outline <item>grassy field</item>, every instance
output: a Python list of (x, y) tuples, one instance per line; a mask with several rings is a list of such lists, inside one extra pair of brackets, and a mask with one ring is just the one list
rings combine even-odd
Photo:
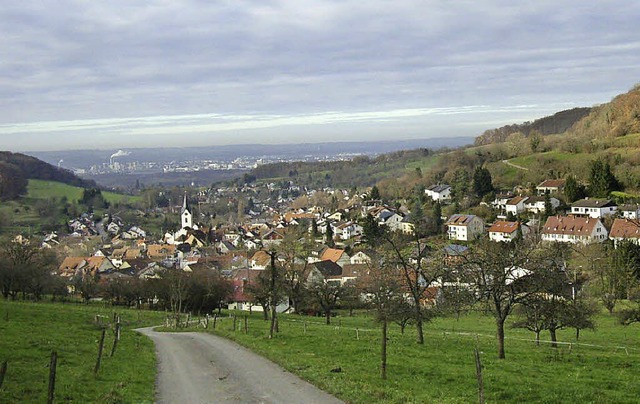
[[(450, 318), (438, 319), (425, 327), (426, 342), (422, 347), (414, 342), (415, 329), (407, 329), (404, 335), (394, 325), (389, 336), (389, 355), (388, 378), (385, 382), (379, 378), (380, 331), (369, 318), (337, 317), (331, 326), (324, 325), (321, 319), (295, 316), (281, 316), (280, 332), (274, 340), (267, 339), (268, 324), (255, 315), (249, 319), (249, 332), (245, 334), (240, 320), (237, 331), (232, 331), (232, 320), (227, 317), (219, 320), (216, 333), (230, 338), (262, 354), (322, 388), (351, 403), (387, 402), (392, 403), (464, 403), (477, 401), (477, 389), (473, 351), (477, 346), (481, 352), (486, 397), (488, 402), (543, 402), (547, 403), (584, 402), (630, 403), (637, 402), (640, 392), (636, 377), (640, 369), (640, 338), (638, 326), (622, 327), (607, 315), (598, 316), (598, 331), (583, 331), (579, 343), (575, 342), (574, 330), (561, 331), (558, 338), (566, 343), (555, 349), (544, 343), (537, 347), (533, 341), (533, 334), (523, 330), (507, 329), (507, 360), (497, 360), (492, 319), (478, 314), (471, 314), (457, 321)], [(339, 367), (342, 372), (330, 372)]]
[[(132, 330), (138, 327), (160, 323), (163, 313), (129, 310), (92, 305), (88, 306), (74, 303), (60, 304), (7, 302), (0, 302), (0, 362), (8, 361), (8, 369), (0, 394), (0, 403), (27, 402), (46, 402), (49, 370), (48, 366), (52, 350), (58, 352), (56, 391), (56, 401), (93, 402), (152, 402), (153, 398), (156, 363), (153, 342)], [(123, 327), (120, 341), (114, 356), (109, 356), (114, 337), (111, 327), (107, 329), (104, 354), (101, 369), (96, 377), (93, 372), (96, 361), (101, 329), (95, 322), (95, 314), (104, 315), (104, 320), (110, 319), (114, 310), (120, 314)]]
[[(82, 198), (83, 188), (73, 186), (57, 182), (30, 179), (27, 189), (28, 191), (27, 198), (36, 199), (42, 199), (55, 198), (60, 199), (65, 196), (70, 202), (76, 202)], [(140, 200), (140, 196), (131, 196), (113, 193), (114, 192), (103, 192), (103, 197), (110, 203), (121, 203), (136, 202)]]

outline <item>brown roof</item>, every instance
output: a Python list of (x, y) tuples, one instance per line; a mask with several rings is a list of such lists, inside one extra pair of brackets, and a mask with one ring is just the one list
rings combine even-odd
[(253, 261), (255, 261), (256, 265), (263, 266), (267, 267), (266, 266), (270, 265), (270, 255), (266, 252), (262, 250), (260, 250), (255, 252), (251, 259)]
[(551, 180), (546, 180), (541, 183), (536, 187), (538, 188), (559, 188), (564, 187), (566, 180), (564, 179), (549, 179)]
[(175, 253), (176, 247), (175, 245), (165, 244), (152, 244), (147, 246), (147, 254), (149, 258), (163, 258), (171, 256)]
[(473, 215), (454, 214), (450, 217), (446, 223), (446, 225), (466, 226), (472, 221), (475, 216)]
[(527, 199), (527, 197), (518, 196), (509, 200), (506, 204), (509, 205), (516, 205), (521, 202)]
[(547, 219), (542, 232), (545, 234), (568, 234), (584, 236), (591, 235), (595, 226), (600, 221), (597, 219), (587, 217), (565, 216), (552, 216)]
[(65, 271), (74, 270), (78, 268), (78, 266), (84, 262), (86, 262), (87, 258), (85, 257), (66, 257), (60, 265), (59, 268), (60, 271)]
[(640, 239), (640, 221), (636, 220), (626, 219), (621, 219), (619, 218), (614, 220), (610, 233), (610, 238), (633, 238)]
[(497, 221), (489, 228), (488, 232), (495, 232), (506, 233), (510, 234), (514, 232), (519, 228), (519, 223), (517, 222), (503, 221)]
[(329, 260), (335, 263), (339, 260), (344, 252), (344, 250), (340, 249), (327, 248), (323, 253), (320, 259), (323, 261), (325, 260)]
[(123, 258), (128, 260), (131, 259), (135, 259), (141, 257), (141, 249), (137, 248), (128, 248), (125, 253)]

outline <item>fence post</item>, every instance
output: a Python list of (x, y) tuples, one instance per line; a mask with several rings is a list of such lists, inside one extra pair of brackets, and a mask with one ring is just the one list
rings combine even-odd
[(359, 340), (359, 330), (360, 329), (356, 328), (356, 339)]
[(246, 335), (248, 332), (248, 315), (245, 315), (244, 318), (244, 331)]
[(479, 404), (484, 404), (485, 400), (484, 399), (484, 390), (482, 372), (482, 367), (479, 350), (476, 348), (474, 352), (476, 367), (476, 374), (478, 386), (478, 394)]
[(8, 365), (8, 361), (4, 361), (0, 367), (0, 387), (1, 389), (4, 380)]
[(213, 327), (214, 331), (216, 329), (217, 317), (219, 316), (216, 314), (214, 314)]
[(233, 315), (233, 327), (232, 329), (235, 333), (236, 329), (236, 323), (237, 319), (236, 315)]
[(110, 355), (112, 357), (114, 356), (116, 349), (118, 343), (120, 338), (120, 333), (121, 327), (120, 323), (120, 319), (118, 316), (117, 321), (115, 326), (114, 335), (114, 340), (112, 348)]
[(49, 368), (48, 396), (47, 403), (50, 404), (54, 403), (55, 389), (56, 374), (57, 362), (57, 352), (52, 350)]
[(104, 328), (103, 327), (100, 341), (98, 354), (96, 364), (94, 368), (94, 373), (96, 376), (98, 372), (100, 367), (104, 344), (106, 329)]
[(303, 323), (304, 327), (303, 328), (303, 334), (306, 334), (307, 330), (307, 325), (306, 321), (304, 322)]

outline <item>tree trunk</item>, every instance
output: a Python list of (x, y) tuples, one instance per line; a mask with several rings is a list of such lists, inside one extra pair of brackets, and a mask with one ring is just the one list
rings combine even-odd
[(269, 319), (268, 312), (268, 308), (264, 306), (263, 307), (263, 320), (266, 321)]
[(549, 329), (551, 342), (551, 346), (554, 348), (557, 348), (558, 346), (557, 341), (556, 330), (555, 328), (550, 328), (552, 329)]
[(576, 328), (576, 341), (578, 341), (580, 336), (580, 328)]
[(424, 344), (423, 325), (422, 314), (421, 309), (419, 306), (419, 302), (420, 301), (416, 302), (416, 314), (415, 312), (416, 320), (416, 332), (417, 330), (416, 342), (419, 344)]
[(271, 310), (271, 322), (269, 338), (272, 339), (276, 330), (276, 323), (277, 319), (276, 318), (277, 314), (276, 313), (276, 309), (275, 305), (272, 305)]
[(381, 378), (386, 380), (387, 376), (386, 374), (387, 364), (387, 320), (383, 318), (382, 325), (382, 329), (381, 352)]
[(330, 310), (326, 310), (325, 312), (326, 324), (329, 325), (331, 321), (330, 322), (331, 318), (331, 312)]
[(498, 355), (499, 360), (500, 359), (505, 359), (504, 340), (505, 335), (504, 334), (504, 324), (505, 320), (501, 318), (496, 318), (497, 333)]
[(538, 330), (535, 331), (536, 337), (536, 345), (539, 346), (540, 344), (540, 331)]

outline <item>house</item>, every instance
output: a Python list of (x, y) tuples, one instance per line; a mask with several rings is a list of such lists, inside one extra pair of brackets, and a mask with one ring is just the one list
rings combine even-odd
[[(545, 212), (545, 196), (533, 196), (528, 198), (525, 202), (525, 210), (532, 213), (536, 214)], [(549, 197), (549, 201), (551, 205), (554, 210), (558, 208), (560, 204), (560, 202), (557, 198), (553, 197)]]
[[(246, 268), (234, 270), (231, 275), (231, 281), (233, 288), (233, 292), (232, 296), (229, 300), (228, 309), (233, 310), (258, 311), (263, 311), (263, 307), (258, 303), (256, 302), (251, 293), (250, 288), (251, 285), (255, 284), (258, 278), (264, 271)], [(289, 309), (288, 298), (284, 297), (280, 303), (276, 307), (276, 311), (280, 313), (286, 312)]]
[(75, 275), (79, 271), (83, 269), (87, 264), (87, 257), (65, 257), (63, 261), (58, 268), (58, 275), (69, 278)]
[(636, 204), (625, 204), (618, 207), (618, 211), (621, 212), (621, 216), (624, 218), (629, 219), (640, 219), (640, 205)]
[(543, 195), (548, 192), (552, 194), (557, 193), (563, 192), (566, 180), (562, 179), (550, 179), (544, 181), (537, 186), (536, 189), (539, 195)]
[(342, 284), (342, 278), (343, 268), (339, 265), (332, 261), (328, 260), (324, 260), (312, 263), (307, 278), (307, 283), (311, 284), (322, 281), (327, 282), (336, 282)]
[(614, 221), (609, 234), (609, 238), (615, 242), (613, 243), (617, 246), (618, 243), (625, 240), (628, 240), (640, 246), (640, 221), (636, 219), (616, 218)]
[(493, 241), (500, 242), (509, 242), (516, 238), (518, 234), (522, 234), (524, 236), (524, 232), (523, 230), (527, 227), (522, 225), (518, 222), (504, 221), (497, 221), (488, 229), (489, 235), (489, 239)]
[(337, 264), (341, 267), (345, 265), (350, 264), (350, 258), (343, 249), (326, 248), (322, 253), (320, 257), (320, 261), (328, 260), (333, 262)]
[(270, 246), (274, 245), (278, 245), (281, 243), (284, 238), (283, 234), (280, 233), (275, 230), (272, 230), (268, 232), (262, 237), (262, 244), (267, 248)]
[(358, 265), (369, 264), (373, 263), (376, 258), (378, 254), (375, 250), (362, 250), (364, 251), (359, 251), (354, 254), (350, 259), (350, 265)]
[(396, 224), (392, 230), (393, 231), (398, 231), (404, 234), (411, 235), (413, 235), (415, 231), (415, 224), (411, 223), (409, 218), (406, 215), (401, 222)]
[(434, 201), (438, 201), (442, 202), (451, 200), (451, 195), (452, 187), (448, 185), (444, 184), (439, 184), (437, 185), (433, 185), (425, 189), (425, 194), (430, 197)]
[(484, 222), (477, 216), (473, 215), (453, 214), (445, 224), (447, 227), (447, 232), (449, 239), (464, 241), (469, 241), (477, 238), (484, 232)]
[(381, 212), (377, 217), (378, 223), (381, 226), (386, 226), (393, 231), (397, 226), (404, 218), (403, 216), (393, 211), (386, 210)]
[(581, 243), (587, 244), (597, 242), (602, 242), (607, 239), (608, 233), (606, 229), (600, 220), (589, 217), (579, 216), (550, 216), (547, 220), (541, 232), (542, 240), (556, 242)]
[(612, 215), (616, 213), (617, 208), (617, 204), (609, 200), (591, 199), (587, 198), (574, 202), (571, 206), (571, 215), (586, 215), (593, 218), (601, 218), (607, 215)]
[(506, 209), (506, 205), (508, 201), (512, 199), (515, 195), (510, 192), (506, 192), (508, 193), (503, 193), (497, 194), (494, 200), (491, 204), (494, 208), (503, 211)]
[(147, 248), (147, 254), (148, 258), (155, 260), (159, 260), (174, 257), (176, 250), (176, 245), (168, 244), (150, 244)]
[(223, 240), (216, 244), (217, 250), (218, 250), (220, 254), (226, 254), (237, 250), (236, 246), (229, 242), (224, 240)]
[(505, 205), (505, 211), (508, 215), (510, 213), (516, 216), (525, 211), (525, 203), (528, 197), (517, 196), (507, 201)]
[(263, 270), (267, 268), (270, 264), (271, 257), (266, 251), (260, 250), (255, 252), (249, 261), (249, 265), (251, 269)]

